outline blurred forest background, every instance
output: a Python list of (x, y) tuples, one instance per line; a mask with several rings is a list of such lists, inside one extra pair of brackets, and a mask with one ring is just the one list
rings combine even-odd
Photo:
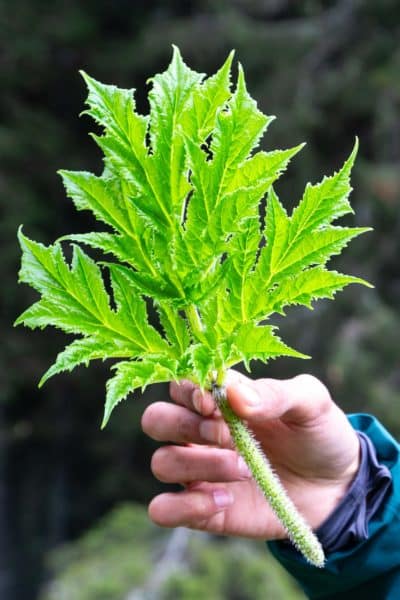
[(45, 333), (11, 328), (15, 317), (34, 300), (30, 288), (16, 285), (20, 255), (15, 231), (22, 222), (29, 237), (49, 243), (62, 234), (90, 230), (94, 224), (87, 213), (76, 213), (63, 191), (57, 168), (101, 171), (100, 153), (87, 134), (94, 124), (79, 116), (87, 93), (77, 70), (82, 68), (101, 81), (138, 89), (138, 105), (145, 112), (146, 78), (165, 69), (171, 57), (171, 42), (180, 46), (185, 61), (197, 71), (213, 73), (233, 48), (246, 70), (249, 90), (264, 112), (278, 116), (264, 140), (265, 149), (284, 148), (306, 141), (307, 146), (292, 164), (277, 190), (288, 209), (298, 202), (306, 181), (317, 181), (340, 166), (359, 135), (361, 149), (354, 173), (352, 202), (355, 212), (350, 224), (374, 227), (374, 231), (360, 238), (333, 264), (339, 270), (366, 278), (375, 284), (374, 290), (352, 285), (332, 302), (317, 302), (314, 311), (292, 309), (281, 323), (283, 339), (314, 358), (307, 363), (283, 358), (267, 366), (255, 365), (254, 376), (292, 377), (305, 369), (324, 380), (343, 410), (375, 413), (396, 436), (400, 436), (399, 386), (400, 274), (400, 3), (396, 0), (304, 0), (146, 0), (20, 0), (14, 2), (0, 1), (0, 102), (1, 292), (0, 401), (0, 597), (9, 600), (132, 600), (141, 598), (194, 600), (198, 598), (292, 600), (303, 597), (270, 558), (263, 545), (213, 539), (179, 530), (171, 533), (148, 524), (144, 505), (162, 488), (150, 475), (149, 462), (155, 445), (140, 432), (140, 417), (147, 403), (167, 396), (166, 387), (156, 387), (120, 406), (104, 433), (99, 430), (108, 366), (102, 364), (53, 379), (39, 392), (36, 382), (65, 344), (64, 335), (50, 330)]

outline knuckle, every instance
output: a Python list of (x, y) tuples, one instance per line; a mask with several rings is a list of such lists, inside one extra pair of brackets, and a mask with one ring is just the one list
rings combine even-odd
[(324, 391), (328, 395), (328, 391), (325, 385), (315, 376), (309, 373), (302, 373), (295, 377), (296, 381), (300, 382), (307, 387), (312, 388), (319, 389), (317, 390)]
[(319, 385), (322, 385), (318, 379), (314, 376), (312, 374), (306, 373), (301, 373), (293, 378), (296, 382), (302, 385), (306, 385), (308, 387)]
[(186, 442), (192, 442), (194, 438), (193, 424), (190, 418), (186, 415), (181, 415), (177, 417), (176, 421), (173, 426), (176, 431), (176, 437), (179, 441)]
[(238, 478), (239, 472), (238, 456), (236, 452), (228, 449), (222, 449), (210, 454), (207, 460), (207, 467), (215, 480), (232, 480)]
[(203, 493), (197, 493), (193, 496), (189, 496), (184, 498), (184, 512), (187, 516), (190, 522), (198, 521), (199, 519), (203, 519), (209, 516), (210, 512), (213, 508), (210, 499), (207, 494)]
[(307, 373), (302, 373), (293, 378), (293, 380), (298, 386), (302, 388), (307, 396), (312, 399), (318, 398), (320, 402), (321, 409), (330, 407), (332, 403), (332, 400), (328, 389), (318, 378), (311, 374)]

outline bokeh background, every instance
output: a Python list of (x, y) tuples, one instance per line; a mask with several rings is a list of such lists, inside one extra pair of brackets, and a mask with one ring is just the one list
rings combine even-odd
[(162, 487), (150, 475), (149, 462), (155, 445), (140, 432), (140, 417), (147, 403), (167, 396), (167, 389), (160, 385), (128, 401), (116, 411), (106, 431), (99, 430), (108, 366), (102, 364), (54, 379), (38, 392), (37, 381), (65, 344), (65, 336), (54, 331), (38, 332), (11, 328), (15, 318), (35, 298), (30, 288), (16, 285), (19, 257), (15, 231), (21, 222), (29, 236), (47, 243), (65, 233), (91, 230), (93, 223), (89, 215), (74, 212), (55, 171), (60, 168), (101, 171), (100, 153), (87, 134), (94, 127), (87, 117), (80, 118), (86, 91), (77, 70), (82, 68), (101, 81), (137, 88), (139, 109), (146, 111), (146, 78), (165, 69), (170, 59), (172, 42), (179, 46), (187, 63), (198, 71), (213, 73), (233, 48), (246, 70), (249, 90), (265, 113), (278, 116), (262, 144), (268, 149), (289, 147), (307, 140), (307, 146), (294, 161), (277, 189), (289, 210), (297, 202), (307, 181), (317, 181), (340, 166), (359, 135), (361, 147), (354, 174), (352, 225), (372, 226), (374, 231), (354, 241), (341, 257), (332, 261), (336, 269), (366, 278), (375, 284), (375, 290), (351, 286), (333, 301), (318, 302), (314, 311), (293, 308), (280, 323), (283, 339), (314, 358), (307, 363), (283, 358), (268, 366), (254, 365), (254, 376), (291, 377), (305, 369), (323, 379), (344, 411), (374, 412), (396, 436), (400, 436), (399, 386), (400, 276), (400, 6), (398, 0), (291, 1), (287, 0), (19, 0), (15, 2), (0, 1), (0, 152), (1, 241), (0, 448), (0, 597), (6, 600), (89, 600), (180, 599), (299, 599), (303, 596), (269, 556), (263, 544), (217, 539), (181, 530), (165, 532), (149, 524), (144, 507)]

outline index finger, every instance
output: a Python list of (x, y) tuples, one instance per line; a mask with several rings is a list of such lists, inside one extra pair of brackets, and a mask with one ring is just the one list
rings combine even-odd
[(174, 381), (170, 383), (170, 396), (176, 403), (204, 416), (209, 416), (214, 413), (216, 408), (214, 400), (211, 393), (205, 390), (201, 390), (196, 384), (188, 380), (183, 380), (179, 383)]

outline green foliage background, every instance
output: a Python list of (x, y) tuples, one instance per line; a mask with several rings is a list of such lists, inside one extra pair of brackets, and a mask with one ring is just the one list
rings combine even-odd
[[(0, 393), (1, 436), (0, 441), (0, 565), (3, 596), (11, 600), (35, 598), (46, 573), (43, 568), (45, 554), (58, 543), (78, 536), (118, 501), (130, 499), (144, 504), (159, 488), (148, 473), (152, 443), (139, 432), (139, 419), (146, 403), (166, 395), (166, 387), (147, 391), (144, 399), (131, 400), (116, 414), (105, 433), (99, 431), (107, 367), (100, 365), (55, 379), (39, 392), (35, 383), (64, 344), (61, 334), (11, 329), (15, 317), (36, 298), (27, 287), (15, 285), (20, 253), (14, 232), (21, 221), (32, 237), (48, 243), (67, 231), (88, 231), (93, 223), (88, 215), (75, 213), (55, 171), (60, 168), (101, 172), (100, 155), (88, 137), (89, 123), (86, 118), (78, 119), (86, 93), (77, 69), (83, 68), (97, 79), (143, 90), (148, 75), (163, 70), (169, 62), (172, 42), (180, 46), (186, 61), (198, 71), (213, 73), (233, 47), (246, 70), (249, 90), (264, 112), (278, 117), (269, 130), (265, 149), (289, 147), (307, 140), (308, 145), (293, 162), (277, 190), (289, 210), (308, 180), (316, 181), (343, 163), (357, 134), (360, 138), (360, 152), (354, 172), (352, 204), (357, 215), (347, 224), (374, 227), (374, 232), (356, 240), (342, 258), (332, 261), (332, 268), (361, 276), (376, 285), (373, 291), (352, 285), (332, 303), (320, 302), (313, 312), (293, 308), (280, 324), (283, 339), (314, 359), (310, 363), (284, 358), (253, 373), (287, 378), (306, 368), (323, 379), (345, 411), (368, 411), (378, 415), (394, 434), (400, 436), (398, 347), (400, 284), (398, 262), (400, 239), (400, 7), (396, 0), (309, 1), (301, 3), (282, 0), (152, 1), (141, 3), (126, 0), (104, 1), (19, 0), (17, 11), (11, 3), (0, 2), (1, 80), (0, 177), (2, 263)], [(145, 98), (138, 93), (138, 110), (147, 110)]]
[[(300, 600), (303, 596), (295, 584), (271, 556), (266, 555), (264, 544), (206, 536), (197, 532), (179, 531), (171, 534), (166, 530), (159, 530), (148, 520), (146, 511), (140, 504), (127, 503), (116, 507), (97, 523), (96, 528), (85, 533), (77, 542), (60, 547), (50, 555), (50, 566), (56, 577), (43, 587), (39, 600), (104, 600), (128, 598), (131, 593), (136, 600), (201, 600), (206, 597), (215, 600), (265, 600)], [(184, 537), (175, 544), (171, 537), (175, 535)], [(166, 573), (159, 579), (161, 569)], [(164, 569), (164, 561), (170, 561)], [(174, 545), (179, 547), (174, 553)], [(170, 556), (176, 553), (175, 559)]]

